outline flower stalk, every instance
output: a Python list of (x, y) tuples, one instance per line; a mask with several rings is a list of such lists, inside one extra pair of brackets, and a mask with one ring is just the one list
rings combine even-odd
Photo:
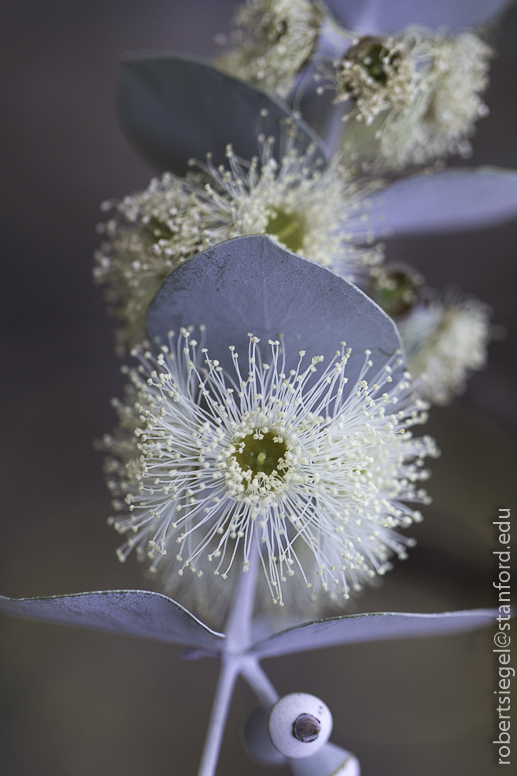
[(254, 691), (266, 711), (275, 703), (279, 696), (268, 678), (261, 668), (256, 658), (244, 655), (252, 643), (251, 630), (257, 574), (260, 560), (257, 542), (253, 541), (251, 546), (248, 571), (241, 573), (228, 618), (225, 631), (226, 639), (226, 647), (221, 659), (221, 670), (198, 776), (214, 776), (234, 687), (239, 674), (242, 674)]
[(214, 776), (216, 768), (230, 704), (232, 698), (234, 686), (239, 673), (239, 663), (235, 656), (228, 654), (223, 657), (221, 664), (221, 671), (209, 725), (207, 736), (199, 769), (198, 776)]
[(252, 537), (247, 571), (242, 571), (228, 618), (225, 633), (228, 653), (241, 653), (248, 649), (251, 644), (251, 627), (259, 561), (259, 552), (255, 532)]

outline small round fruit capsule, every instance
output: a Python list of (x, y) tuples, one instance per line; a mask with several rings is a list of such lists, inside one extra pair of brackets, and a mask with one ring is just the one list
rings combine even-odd
[(284, 756), (292, 758), (301, 758), (308, 757), (318, 751), (329, 739), (332, 729), (332, 715), (325, 703), (315, 696), (304, 693), (293, 693), (282, 698), (272, 707), (268, 722), (268, 733), (274, 747)]
[(289, 762), (292, 776), (360, 776), (361, 772), (359, 763), (356, 757), (349, 752), (329, 742), (326, 743), (316, 754), (308, 758), (296, 759), (291, 759)]
[(244, 746), (249, 756), (253, 759), (262, 764), (270, 766), (281, 765), (286, 762), (286, 758), (273, 746), (269, 737), (267, 728), (268, 714), (262, 707), (258, 707), (250, 714), (245, 723), (243, 731)]

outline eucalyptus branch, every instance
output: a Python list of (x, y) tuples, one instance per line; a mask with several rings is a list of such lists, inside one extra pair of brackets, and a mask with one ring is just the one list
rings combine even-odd
[(215, 697), (203, 753), (199, 769), (198, 776), (214, 776), (216, 768), (228, 713), (233, 693), (234, 685), (239, 673), (238, 660), (233, 656), (229, 655), (222, 658), (221, 671)]
[(248, 570), (241, 572), (239, 581), (228, 617), (225, 632), (226, 640), (226, 650), (230, 653), (243, 652), (251, 645), (251, 626), (259, 561), (259, 551), (257, 542), (254, 533), (251, 543)]
[[(245, 672), (241, 655), (251, 644), (251, 625), (259, 559), (258, 546), (252, 536), (248, 570), (241, 573), (239, 579), (228, 617), (225, 634), (226, 638), (226, 647), (223, 653), (221, 670), (198, 776), (214, 776), (228, 713), (236, 680), (240, 672)], [(267, 683), (255, 677), (255, 686), (262, 686), (261, 695), (266, 698)], [(251, 675), (256, 677), (256, 669), (251, 668)]]
[(245, 660), (241, 666), (241, 673), (255, 693), (265, 710), (268, 711), (271, 707), (280, 697), (270, 680), (261, 667), (257, 659), (253, 657)]

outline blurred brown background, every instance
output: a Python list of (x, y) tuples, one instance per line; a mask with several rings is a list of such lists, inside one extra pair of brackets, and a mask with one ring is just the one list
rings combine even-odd
[[(5, 0), (0, 10), (0, 73), (3, 113), (1, 127), (1, 369), (0, 391), (2, 496), (0, 558), (0, 593), (13, 596), (45, 595), (108, 588), (148, 587), (134, 559), (122, 567), (113, 554), (119, 538), (104, 522), (111, 509), (92, 442), (115, 423), (108, 399), (120, 393), (122, 382), (112, 348), (112, 321), (106, 317), (100, 291), (91, 283), (91, 256), (98, 242), (99, 201), (146, 187), (153, 171), (135, 155), (116, 126), (112, 97), (120, 50), (170, 48), (210, 56), (214, 33), (225, 31), (234, 4), (229, 0)], [(195, 776), (217, 674), (216, 661), (180, 662), (176, 648), (156, 643), (0, 617), (0, 773), (11, 776)], [(495, 726), (491, 632), (453, 637), (340, 648), (267, 661), (265, 666), (281, 693), (299, 690), (317, 693), (331, 706), (335, 719), (334, 741), (358, 753), (366, 776), (491, 776), (498, 773), (492, 741)], [(355, 610), (433, 611), (493, 605), (492, 523), (498, 507), (514, 506), (515, 451), (510, 437), (517, 423), (515, 340), (511, 336), (491, 346), (489, 368), (472, 379), (467, 393), (453, 408), (434, 410), (430, 428), (443, 450), (430, 489), (436, 499), (418, 530), (419, 545), (378, 590), (367, 591)], [(492, 304), (495, 321), (515, 333), (516, 223), (471, 234), (392, 241), (388, 258), (409, 261), (419, 267), (436, 288), (452, 283)], [(506, 14), (498, 34), (499, 57), (493, 62), (489, 118), (479, 122), (473, 162), (517, 168), (517, 9)], [(248, 760), (238, 741), (241, 719), (254, 703), (249, 689), (239, 684), (217, 773), (257, 775), (265, 771)]]

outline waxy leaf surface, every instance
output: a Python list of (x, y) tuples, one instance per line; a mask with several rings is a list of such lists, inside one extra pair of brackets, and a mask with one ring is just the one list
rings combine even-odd
[(181, 606), (166, 596), (155, 592), (136, 590), (109, 590), (48, 597), (19, 599), (0, 596), (0, 611), (32, 620), (42, 620), (119, 633), (127, 634), (205, 648), (211, 650), (220, 649), (225, 636), (210, 629)]
[(324, 267), (281, 248), (277, 243), (263, 235), (237, 238), (220, 244), (188, 260), (168, 276), (149, 308), (147, 319), (148, 336), (166, 341), (169, 330), (178, 331), (181, 326), (206, 325), (206, 344), (210, 358), (217, 358), (222, 366), (234, 375), (229, 346), (234, 345), (242, 360), (248, 354), (248, 331), (260, 338), (264, 357), (269, 358), (268, 339), (284, 338), (287, 370), (297, 367), (300, 348), (310, 357), (323, 355), (327, 364), (333, 357), (342, 340), (353, 349), (347, 373), (351, 387), (364, 359), (364, 350), (370, 348), (375, 365), (381, 368), (400, 345), (398, 334), (392, 320), (370, 299), (353, 285)]
[[(281, 153), (286, 130), (285, 121), (294, 119), (287, 105), (240, 80), (226, 74), (206, 62), (192, 57), (166, 52), (142, 52), (124, 56), (116, 97), (118, 115), (123, 131), (143, 157), (160, 169), (183, 175), (189, 170), (188, 161), (193, 158), (204, 162), (207, 154), (211, 152), (214, 164), (224, 164), (226, 147), (231, 144), (236, 154), (245, 160), (261, 154), (257, 138), (260, 133), (275, 138), (275, 155)], [(312, 142), (320, 149), (314, 163), (326, 164), (325, 153), (313, 131), (302, 120), (297, 120), (296, 146), (303, 153)]]
[(480, 609), (479, 610), (463, 611), (434, 614), (375, 613), (347, 615), (309, 622), (277, 633), (255, 644), (251, 650), (259, 659), (267, 657), (337, 645), (388, 639), (423, 637), (450, 634), (494, 624), (498, 610)]
[(417, 175), (398, 181), (371, 197), (371, 225), (377, 236), (393, 236), (423, 233), (471, 230), (491, 226), (517, 217), (517, 171), (484, 167), (473, 170), (448, 170), (440, 173)]
[(500, 14), (509, 4), (508, 0), (325, 0), (328, 6), (339, 21), (351, 30), (367, 34), (397, 32), (410, 25), (419, 25), (435, 29), (442, 27), (452, 30), (474, 27)]

